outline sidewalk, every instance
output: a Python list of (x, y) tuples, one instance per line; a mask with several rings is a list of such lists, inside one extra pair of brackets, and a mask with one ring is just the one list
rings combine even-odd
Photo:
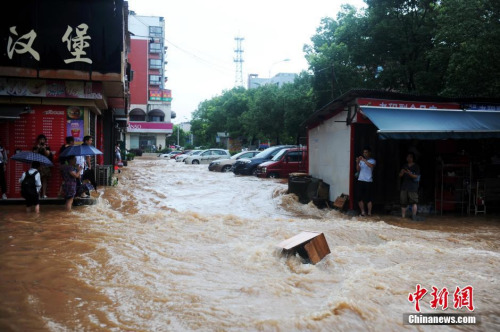
[[(9, 198), (7, 199), (0, 199), (0, 206), (11, 205), (25, 205), (25, 198)], [(91, 205), (95, 205), (97, 202), (96, 198), (91, 197), (87, 198), (75, 198), (72, 206)], [(47, 198), (43, 199), (40, 199), (40, 205), (64, 205), (66, 201), (62, 198)]]

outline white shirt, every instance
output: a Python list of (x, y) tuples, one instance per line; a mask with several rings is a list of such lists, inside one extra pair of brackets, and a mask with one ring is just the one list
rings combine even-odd
[[(35, 176), (35, 181), (37, 192), (41, 192), (40, 191), (42, 185), (41, 182), (40, 173), (38, 172)], [(23, 172), (23, 173), (20, 179), (19, 178), (19, 183), (22, 183), (26, 175), (26, 172)], [(28, 173), (31, 175), (38, 170), (33, 168), (29, 168)]]
[[(373, 182), (372, 173), (373, 175), (373, 168), (371, 168), (363, 161), (359, 161), (360, 170), (358, 178), (359, 181), (369, 182)], [(375, 159), (371, 158), (366, 160), (368, 162), (374, 166), (375, 166), (376, 162)]]
[(6, 151), (1, 145), (0, 147), (0, 164), (4, 163), (6, 164), (8, 159), (7, 156)]
[(85, 160), (85, 156), (76, 156), (76, 164), (81, 166), (80, 174), (83, 175), (83, 172), (85, 168), (86, 162)]

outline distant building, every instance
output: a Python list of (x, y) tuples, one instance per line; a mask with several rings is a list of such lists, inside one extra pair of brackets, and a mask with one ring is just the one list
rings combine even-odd
[(271, 84), (275, 84), (281, 87), (287, 83), (293, 83), (298, 74), (292, 73), (279, 73), (274, 76), (270, 78), (259, 78), (257, 74), (250, 74), (248, 77), (248, 89), (252, 89), (257, 88), (264, 85)]
[(129, 116), (126, 138), (126, 145), (127, 149), (142, 148), (147, 150), (152, 146), (165, 145), (165, 138), (172, 133), (174, 129), (170, 119), (175, 118), (175, 113), (171, 111), (172, 91), (164, 88), (167, 79), (165, 75), (166, 57), (165, 34), (165, 23), (163, 17), (147, 16), (140, 16), (131, 12), (128, 23), (131, 39), (131, 49), (129, 55), (129, 61), (131, 65), (134, 78), (130, 85), (130, 92), (131, 96)]

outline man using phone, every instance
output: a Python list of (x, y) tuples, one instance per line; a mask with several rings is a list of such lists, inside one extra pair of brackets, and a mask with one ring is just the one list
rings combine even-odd
[(357, 185), (358, 193), (358, 204), (361, 211), (360, 216), (365, 216), (365, 204), (366, 202), (367, 213), (368, 217), (372, 215), (373, 186), (373, 170), (376, 164), (375, 159), (371, 158), (371, 150), (369, 147), (365, 147), (363, 151), (363, 155), (356, 158), (356, 169), (359, 174), (358, 179)]

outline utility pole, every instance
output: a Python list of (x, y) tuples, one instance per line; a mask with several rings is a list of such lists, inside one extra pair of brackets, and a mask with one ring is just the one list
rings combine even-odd
[(235, 56), (234, 61), (236, 65), (235, 80), (235, 87), (238, 87), (243, 86), (243, 81), (242, 64), (244, 60), (243, 59), (242, 55), (243, 51), (242, 46), (242, 41), (245, 39), (241, 37), (235, 37), (236, 45), (236, 47), (234, 51), (235, 52)]

